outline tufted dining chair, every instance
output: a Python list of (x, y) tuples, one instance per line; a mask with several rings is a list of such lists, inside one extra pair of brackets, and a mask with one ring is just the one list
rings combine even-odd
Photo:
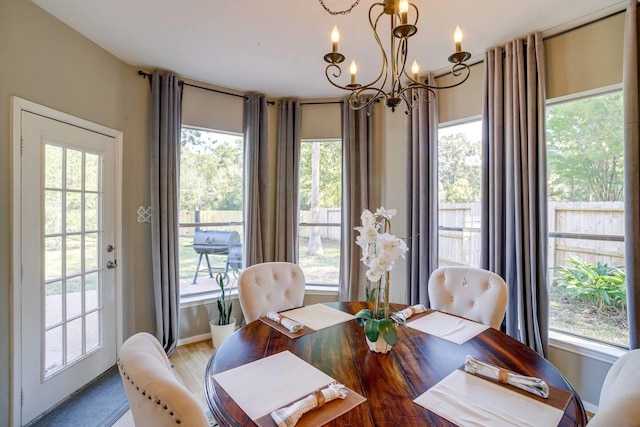
[(588, 422), (588, 427), (606, 427), (610, 426), (623, 427), (640, 427), (640, 349), (635, 349), (627, 352), (613, 364), (606, 376), (601, 390), (598, 413)]
[(130, 337), (123, 343), (120, 349), (117, 363), (130, 406), (135, 426), (140, 427), (159, 427), (180, 426), (207, 427), (214, 423), (210, 421), (203, 408), (195, 397), (175, 376), (170, 362), (158, 340), (152, 334), (141, 332)]
[(508, 295), (506, 283), (498, 274), (480, 268), (452, 266), (439, 268), (432, 273), (428, 282), (428, 292), (431, 308), (464, 317), (481, 323), (499, 329), (505, 314)]
[(243, 314), (247, 323), (266, 315), (270, 311), (278, 311), (302, 306), (305, 292), (305, 276), (298, 265), (286, 262), (267, 262), (253, 265), (244, 269), (241, 273), (238, 280), (238, 295)]

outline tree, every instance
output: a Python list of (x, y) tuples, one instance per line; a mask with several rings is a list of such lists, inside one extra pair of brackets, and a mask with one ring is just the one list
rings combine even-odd
[(621, 201), (623, 194), (623, 127), (622, 93), (615, 93), (593, 97), (552, 106), (547, 109), (547, 144), (549, 194), (550, 200), (565, 201)]
[(470, 141), (464, 133), (458, 133), (454, 135), (440, 137), (438, 144), (438, 159), (439, 197), (439, 203), (464, 203), (480, 201), (481, 177), (481, 146), (480, 141)]
[[(311, 222), (316, 223), (320, 222), (320, 142), (316, 141), (312, 143), (311, 170)], [(320, 228), (317, 226), (311, 226), (311, 230), (307, 250), (307, 255), (312, 256), (320, 256), (324, 255), (320, 233)]]

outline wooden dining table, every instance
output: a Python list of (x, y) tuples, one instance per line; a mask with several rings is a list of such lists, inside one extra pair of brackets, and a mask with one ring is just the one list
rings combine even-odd
[[(205, 392), (209, 407), (221, 426), (252, 426), (256, 425), (212, 377), (216, 374), (287, 350), (366, 398), (365, 402), (330, 422), (327, 426), (389, 426), (453, 426), (454, 424), (412, 401), (464, 364), (467, 355), (524, 375), (541, 378), (552, 387), (570, 392), (570, 397), (559, 426), (585, 426), (587, 419), (581, 399), (567, 380), (552, 364), (524, 344), (493, 328), (488, 329), (461, 345), (408, 327), (398, 326), (398, 342), (387, 355), (370, 352), (365, 339), (363, 330), (354, 319), (292, 339), (260, 320), (256, 320), (239, 329), (215, 351), (208, 363), (205, 375)], [(331, 307), (352, 314), (372, 306), (366, 302), (336, 302), (326, 304)], [(408, 306), (393, 303), (390, 310), (399, 311)]]

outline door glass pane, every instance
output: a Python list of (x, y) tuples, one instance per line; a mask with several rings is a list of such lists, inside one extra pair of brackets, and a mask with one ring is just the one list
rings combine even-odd
[(94, 193), (85, 193), (85, 231), (93, 231), (98, 230), (98, 207), (99, 209), (98, 200), (98, 194)]
[(87, 312), (98, 308), (99, 304), (98, 281), (98, 272), (94, 272), (85, 276), (85, 306)]
[(67, 323), (67, 363), (73, 362), (76, 359), (82, 355), (83, 340), (83, 336), (82, 332), (83, 328), (83, 317), (82, 317)]
[(98, 233), (91, 233), (89, 234), (85, 234), (84, 254), (85, 258), (85, 271), (93, 270), (98, 268), (98, 250), (97, 245)]
[(48, 375), (63, 365), (62, 352), (62, 326), (58, 326), (45, 332), (45, 374)]
[(66, 246), (65, 250), (66, 260), (66, 275), (68, 276), (78, 274), (81, 272), (81, 235), (71, 235), (66, 237)]
[(45, 285), (45, 327), (49, 327), (62, 321), (62, 281), (56, 281)]
[(47, 190), (45, 193), (45, 226), (44, 224), (45, 234), (61, 233), (62, 229), (62, 192), (58, 191)]
[(89, 313), (86, 317), (86, 352), (89, 353), (93, 349), (99, 346), (99, 330), (100, 332), (99, 323), (99, 312), (95, 312)]
[(80, 190), (82, 185), (82, 174), (83, 170), (82, 165), (82, 152), (77, 150), (67, 149), (66, 164), (66, 188), (69, 190)]
[(70, 319), (77, 316), (82, 313), (82, 283), (80, 277), (77, 277), (66, 280), (66, 310), (67, 314), (66, 318)]
[(55, 146), (48, 144), (45, 147), (45, 165), (44, 169), (45, 183), (45, 187), (48, 188), (63, 189), (62, 180), (62, 167), (63, 151), (62, 147)]
[(100, 170), (99, 169), (99, 156), (94, 154), (86, 153), (85, 156), (85, 184), (84, 186), (86, 191), (93, 191), (95, 192), (99, 190), (99, 179), (98, 179)]
[(65, 229), (67, 233), (76, 232), (80, 232), (82, 223), (81, 220), (82, 208), (81, 199), (82, 197), (80, 193), (70, 192), (66, 192), (66, 225)]
[(47, 237), (45, 240), (45, 280), (50, 280), (62, 277), (62, 237)]

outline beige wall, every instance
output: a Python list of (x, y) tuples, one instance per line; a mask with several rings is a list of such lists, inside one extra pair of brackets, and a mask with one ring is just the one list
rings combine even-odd
[(123, 177), (126, 184), (123, 189), (123, 247), (118, 250), (118, 263), (123, 275), (124, 327), (125, 336), (139, 330), (152, 330), (154, 313), (151, 290), (148, 226), (136, 223), (136, 207), (149, 205), (148, 189), (149, 185), (148, 170), (149, 157), (148, 136), (149, 84), (136, 75), (136, 70), (120, 61), (30, 2), (21, 0), (3, 0), (0, 13), (0, 138), (0, 367), (0, 425), (9, 425), (10, 381), (9, 374), (11, 343), (10, 345), (11, 228), (9, 215), (11, 203), (10, 187), (11, 183), (10, 97), (14, 95), (111, 128), (124, 131), (123, 154)]

